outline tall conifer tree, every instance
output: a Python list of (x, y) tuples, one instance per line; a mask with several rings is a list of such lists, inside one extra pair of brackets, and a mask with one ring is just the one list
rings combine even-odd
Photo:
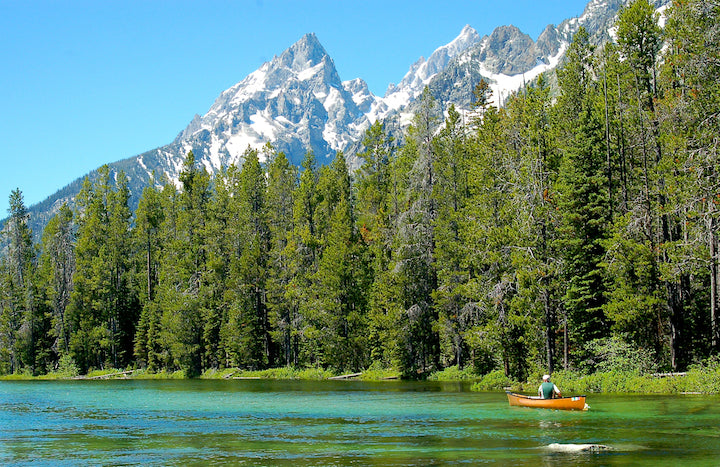
[(297, 184), (297, 168), (291, 165), (284, 153), (275, 153), (272, 157), (268, 167), (268, 181), (266, 206), (270, 239), (270, 249), (268, 253), (268, 306), (272, 337), (280, 353), (276, 362), (288, 365), (298, 365), (299, 335), (299, 319), (297, 305), (291, 300), (290, 285), (293, 277), (290, 268), (294, 254), (292, 245), (294, 194)]

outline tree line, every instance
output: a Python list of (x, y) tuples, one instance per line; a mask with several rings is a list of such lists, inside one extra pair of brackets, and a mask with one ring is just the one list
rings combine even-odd
[(64, 204), (46, 226), (39, 244), (34, 245), (21, 190), (10, 193), (9, 219), (3, 232), (8, 246), (0, 262), (0, 374), (51, 372), (63, 358), (81, 369), (142, 367), (154, 371), (183, 369), (190, 376), (215, 368), (320, 367), (349, 372), (375, 366), (396, 368), (406, 377), (418, 377), (449, 366), (471, 367), (480, 375), (498, 368), (517, 380), (562, 367), (592, 371), (602, 360), (603, 343), (614, 342), (650, 356), (654, 368), (678, 370), (719, 353), (718, 266), (720, 87), (719, 1), (675, 0), (663, 28), (648, 0), (637, 0), (621, 10), (616, 26), (617, 41), (596, 48), (583, 28), (575, 36), (553, 87), (545, 75), (509, 99), (503, 108), (493, 107), (491, 88), (482, 80), (476, 87), (473, 111), (443, 110), (427, 89), (401, 144), (377, 121), (364, 135), (360, 169), (351, 173), (343, 153), (322, 167), (309, 152), (298, 169), (269, 145), (261, 150), (247, 149), (241, 167), (230, 166), (212, 178), (189, 152), (178, 181), (152, 180), (132, 213), (126, 177), (103, 166), (95, 183), (86, 179), (73, 209)]

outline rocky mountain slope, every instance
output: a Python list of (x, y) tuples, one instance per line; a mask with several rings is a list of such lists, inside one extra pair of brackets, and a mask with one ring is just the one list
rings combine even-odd
[[(580, 17), (567, 19), (557, 26), (549, 25), (535, 41), (514, 26), (500, 26), (483, 38), (470, 26), (466, 26), (454, 41), (437, 49), (430, 57), (417, 60), (398, 84), (391, 84), (383, 97), (372, 95), (363, 79), (342, 81), (330, 57), (314, 34), (307, 34), (285, 51), (221, 94), (204, 116), (197, 115), (170, 144), (109, 165), (114, 172), (122, 170), (127, 174), (134, 204), (153, 174), (176, 181), (187, 153), (192, 150), (198, 160), (211, 174), (230, 164), (240, 164), (246, 148), (261, 148), (269, 141), (298, 165), (308, 150), (312, 150), (320, 162), (329, 162), (338, 150), (345, 151), (351, 164), (358, 165), (353, 158), (365, 130), (377, 119), (392, 120), (399, 129), (408, 124), (414, 111), (413, 104), (426, 86), (445, 108), (451, 103), (461, 108), (469, 108), (474, 87), (483, 78), (490, 82), (497, 105), (501, 105), (508, 96), (542, 73), (553, 69), (560, 64), (573, 36), (583, 25), (597, 44), (608, 40), (614, 19), (625, 0), (591, 0)], [(37, 233), (63, 202), (72, 200), (80, 188), (82, 177), (37, 205), (30, 208), (34, 229)], [(659, 9), (671, 0), (655, 0)]]

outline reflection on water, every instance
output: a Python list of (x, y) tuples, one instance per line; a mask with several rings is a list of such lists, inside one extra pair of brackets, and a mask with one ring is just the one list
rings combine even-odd
[(128, 381), (0, 382), (0, 464), (24, 465), (131, 464), (187, 465), (192, 464), (337, 465), (432, 465), (456, 462), (525, 465), (674, 465), (681, 459), (684, 465), (716, 465), (720, 455), (720, 398), (696, 396), (589, 396), (593, 406), (589, 412), (568, 412), (509, 407), (504, 393), (472, 393), (466, 385), (431, 383), (326, 381), (322, 382), (268, 381)]

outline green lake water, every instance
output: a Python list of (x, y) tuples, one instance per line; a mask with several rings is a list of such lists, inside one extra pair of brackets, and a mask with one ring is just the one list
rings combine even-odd
[[(0, 465), (431, 465), (457, 464), (478, 465), (720, 465), (720, 396), (662, 396), (588, 395), (588, 412), (571, 412), (509, 407), (504, 393), (474, 393), (465, 384), (333, 381), (190, 380), (170, 381), (123, 380), (119, 381), (0, 381)], [(597, 451), (563, 452), (578, 444), (602, 444), (609, 448)]]

